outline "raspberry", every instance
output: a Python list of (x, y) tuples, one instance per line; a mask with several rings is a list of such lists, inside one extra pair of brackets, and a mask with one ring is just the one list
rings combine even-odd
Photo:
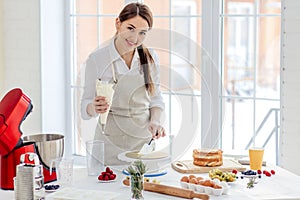
[(98, 178), (98, 180), (103, 180), (103, 175), (99, 175)]
[(106, 173), (110, 173), (111, 169), (108, 167), (106, 167)]
[(266, 170), (263, 170), (263, 174), (267, 174), (265, 173), (269, 171)]
[(270, 171), (272, 175), (275, 175), (275, 172), (276, 171), (272, 170)]
[(234, 170), (233, 168), (232, 173), (237, 174), (238, 172), (235, 168)]
[(271, 175), (271, 173), (267, 171), (266, 170), (265, 175), (268, 177), (272, 176)]
[(109, 180), (114, 180), (115, 178), (115, 177), (112, 173), (109, 177)]
[(262, 174), (262, 171), (261, 170), (257, 170), (257, 174)]
[(114, 174), (113, 170), (112, 170), (108, 167), (106, 167), (105, 171), (101, 172), (102, 173), (98, 176), (98, 180), (105, 180), (103, 181), (114, 180), (116, 178), (116, 174)]

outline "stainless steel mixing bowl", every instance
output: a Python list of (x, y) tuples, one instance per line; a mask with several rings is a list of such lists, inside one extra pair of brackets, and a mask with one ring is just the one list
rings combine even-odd
[(56, 159), (63, 156), (64, 148), (64, 135), (60, 134), (50, 133), (46, 133), (42, 134), (37, 134), (25, 136), (23, 137), (23, 141), (26, 142), (35, 142), (35, 143), (37, 147), (38, 153), (41, 159), (41, 162), (48, 167), (52, 166), (51, 165), (52, 160)]

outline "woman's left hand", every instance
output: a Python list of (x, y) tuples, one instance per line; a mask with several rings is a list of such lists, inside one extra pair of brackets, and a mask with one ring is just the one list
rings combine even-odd
[(157, 139), (161, 137), (167, 136), (166, 135), (165, 130), (162, 126), (157, 123), (150, 122), (149, 127), (148, 127), (150, 131), (152, 134), (152, 138)]

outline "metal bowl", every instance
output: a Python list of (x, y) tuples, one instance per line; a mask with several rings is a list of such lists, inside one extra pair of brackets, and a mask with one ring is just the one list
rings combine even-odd
[(35, 142), (37, 148), (38, 154), (40, 158), (42, 163), (48, 167), (52, 166), (51, 165), (52, 160), (56, 159), (63, 156), (64, 148), (64, 135), (51, 133), (47, 134), (46, 133), (44, 134), (37, 134), (25, 136), (23, 137), (23, 141), (26, 142)]

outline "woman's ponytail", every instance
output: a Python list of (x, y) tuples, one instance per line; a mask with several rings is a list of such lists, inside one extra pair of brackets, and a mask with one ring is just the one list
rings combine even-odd
[[(154, 85), (151, 76), (150, 68), (151, 64), (154, 64), (154, 61), (148, 49), (143, 47), (143, 45), (141, 45), (137, 47), (138, 53), (139, 54), (141, 67), (144, 75), (144, 79), (146, 90), (150, 93), (148, 94), (153, 95), (154, 93)], [(150, 60), (150, 64), (149, 62)]]

